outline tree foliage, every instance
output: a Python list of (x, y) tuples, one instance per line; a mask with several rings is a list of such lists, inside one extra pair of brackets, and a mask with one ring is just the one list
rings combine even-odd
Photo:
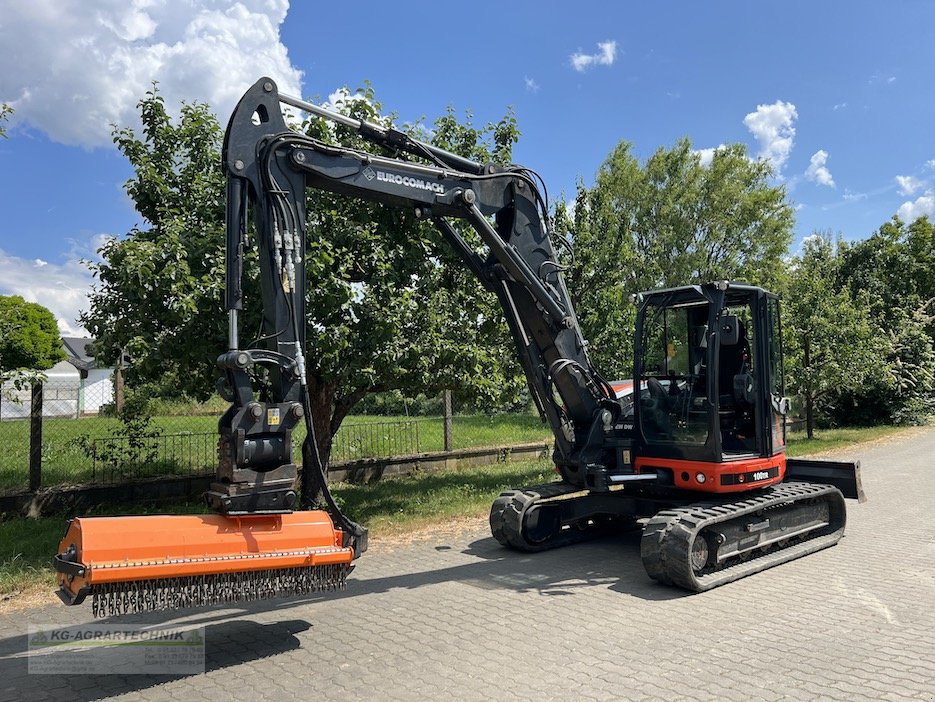
[[(467, 273), (435, 230), (409, 213), (319, 191), (308, 192), (307, 303), (307, 372), (320, 453), (327, 460), (333, 435), (350, 409), (367, 393), (400, 388), (412, 395), (452, 386), (467, 396), (491, 397), (519, 391), (518, 367), (500, 343), (509, 339), (494, 302)], [(178, 122), (173, 123), (155, 86), (139, 104), (144, 129), (139, 136), (132, 129), (116, 129), (113, 139), (135, 170), (126, 188), (146, 223), (102, 248), (103, 262), (94, 266), (98, 283), (82, 322), (98, 338), (101, 351), (113, 356), (125, 348), (133, 359), (127, 382), (150, 382), (203, 399), (214, 390), (214, 360), (226, 345), (226, 315), (222, 314), (224, 189), (219, 152), (222, 131), (206, 105), (184, 105)], [(451, 109), (436, 121), (430, 137), (436, 144), (479, 160), (508, 159), (518, 133), (512, 114), (482, 128), (457, 120)], [(388, 123), (371, 87), (346, 96), (339, 109), (359, 119)], [(315, 119), (299, 127), (319, 139), (362, 147), (355, 132)], [(257, 328), (260, 306), (256, 268), (248, 257), (244, 328)]]
[(803, 253), (792, 261), (787, 295), (783, 306), (788, 389), (800, 399), (805, 416), (808, 437), (812, 438), (818, 414), (825, 405), (843, 392), (857, 392), (868, 382), (887, 382), (883, 340), (869, 319), (869, 299), (865, 292), (854, 296), (848, 288), (837, 285), (841, 263), (837, 247), (826, 234), (813, 236), (803, 241)]
[(96, 355), (111, 362), (125, 350), (134, 360), (127, 379), (134, 383), (149, 381), (168, 391), (185, 392), (202, 399), (210, 394), (216, 373), (213, 360), (225, 344), (221, 298), (223, 283), (223, 261), (224, 181), (219, 162), (221, 131), (216, 119), (204, 104), (183, 105), (178, 122), (174, 125), (155, 86), (139, 104), (143, 126), (141, 136), (128, 128), (114, 130), (114, 142), (133, 167), (134, 175), (124, 186), (145, 223), (132, 229), (125, 238), (109, 240), (99, 252), (103, 261), (90, 265), (98, 281), (91, 293), (89, 310), (81, 315), (81, 322), (97, 340)]
[(0, 296), (0, 380), (19, 377), (31, 380), (38, 378), (34, 372), (47, 370), (66, 358), (55, 317), (48, 309), (38, 303), (28, 302), (19, 296)]
[(3, 123), (13, 112), (13, 110), (7, 103), (2, 103), (0, 106), (0, 138), (7, 138), (6, 129)]
[(598, 367), (611, 375), (625, 375), (631, 371), (632, 309), (625, 296), (643, 290), (723, 279), (741, 280), (771, 288), (777, 287), (782, 277), (782, 257), (787, 251), (792, 238), (793, 210), (786, 200), (784, 188), (770, 183), (771, 169), (766, 161), (750, 161), (743, 145), (737, 144), (718, 149), (709, 165), (703, 166), (689, 139), (682, 139), (670, 149), (660, 148), (641, 165), (628, 142), (621, 142), (605, 160), (591, 189), (579, 184), (572, 213), (567, 205), (560, 205), (556, 219), (557, 231), (570, 230), (576, 258), (569, 264), (569, 284), (586, 337), (591, 340)]
[[(574, 203), (559, 203), (554, 216), (561, 243), (568, 243), (567, 281), (596, 363), (609, 377), (631, 374), (633, 309), (627, 295), (641, 290), (728, 278), (786, 291), (785, 312), (790, 383), (808, 412), (810, 432), (819, 411), (872, 402), (867, 389), (889, 399), (880, 404), (891, 418), (925, 411), (932, 396), (935, 235), (927, 218), (907, 226), (894, 219), (865, 243), (836, 247), (827, 236), (808, 239), (802, 256), (784, 263), (792, 237), (793, 211), (765, 161), (752, 161), (741, 144), (720, 148), (705, 167), (687, 138), (639, 163), (628, 143), (618, 145), (603, 164), (592, 187), (579, 185)], [(398, 390), (409, 396), (453, 387), (464, 400), (488, 402), (517, 397), (524, 384), (496, 299), (485, 293), (435, 229), (407, 212), (321, 191), (308, 192), (307, 372), (320, 453), (327, 459), (332, 437), (349, 411), (367, 394)], [(127, 382), (165, 396), (185, 394), (201, 399), (214, 392), (215, 358), (226, 346), (226, 316), (222, 310), (224, 179), (220, 166), (221, 127), (206, 104), (183, 105), (178, 120), (171, 119), (155, 86), (139, 103), (143, 131), (114, 128), (114, 142), (134, 169), (126, 188), (144, 221), (122, 238), (108, 241), (94, 270), (98, 282), (82, 322), (98, 339), (97, 355), (110, 362), (125, 350), (133, 359)], [(508, 162), (518, 133), (513, 114), (479, 128), (450, 109), (430, 124), (403, 127), (439, 146), (480, 161)], [(370, 86), (344, 97), (338, 109), (354, 118), (392, 124)], [(254, 254), (248, 253), (242, 338), (258, 327), (261, 307)], [(295, 126), (322, 141), (369, 149), (349, 128), (316, 119)], [(896, 402), (900, 388), (910, 389), (911, 402)], [(480, 244), (469, 230), (462, 232), (469, 241)]]
[[(329, 424), (315, 427), (319, 435), (332, 436), (348, 412), (366, 394), (399, 389), (412, 396), (452, 388), (463, 398), (490, 400), (517, 395), (522, 385), (518, 363), (512, 358), (512, 346), (495, 299), (485, 294), (433, 225), (416, 220), (412, 212), (314, 190), (308, 193), (308, 277), (309, 356), (315, 363), (308, 376), (313, 403), (332, 410), (312, 413), (319, 418), (329, 417)], [(451, 108), (435, 122), (430, 135), (418, 125), (408, 127), (418, 137), (477, 161), (509, 161), (518, 132), (511, 112), (498, 122), (475, 128), (469, 115), (460, 123)], [(370, 86), (340, 101), (339, 109), (355, 118), (390, 126), (391, 118), (383, 117), (383, 109)], [(302, 128), (317, 139), (372, 151), (373, 147), (347, 128), (318, 119), (305, 123)]]
[(834, 420), (843, 423), (923, 423), (935, 405), (935, 265), (935, 226), (924, 216), (908, 225), (895, 216), (867, 239), (842, 246), (839, 284), (848, 288), (852, 294), (866, 294), (869, 301), (869, 315), (883, 342), (889, 376), (881, 381), (868, 383), (855, 391), (842, 392), (832, 408)]

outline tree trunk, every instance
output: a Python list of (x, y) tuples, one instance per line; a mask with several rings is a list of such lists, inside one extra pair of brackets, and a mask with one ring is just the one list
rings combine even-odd
[(332, 426), (332, 417), (337, 386), (333, 383), (325, 383), (316, 378), (309, 378), (308, 384), (311, 412), (311, 418), (320, 459), (323, 467), (327, 467), (329, 463), (333, 439)]
[[(338, 396), (338, 384), (334, 382), (328, 383), (310, 375), (308, 385), (312, 425), (315, 437), (315, 443), (324, 476), (327, 480), (327, 471), (330, 461), (334, 437), (337, 433), (343, 420), (349, 412), (366, 393), (366, 389), (356, 389), (346, 396)], [(310, 473), (306, 475), (303, 471), (302, 490), (311, 494), (302, 496), (302, 508), (325, 507), (324, 488), (317, 476), (317, 467), (313, 465), (305, 466)]]
[(807, 393), (805, 399), (806, 424), (807, 436), (809, 440), (813, 438), (814, 428), (814, 399), (810, 393)]
[[(812, 384), (807, 382), (805, 394), (807, 439), (811, 440), (813, 438), (814, 422), (814, 394), (811, 387), (808, 387)], [(810, 341), (807, 335), (803, 342), (803, 367), (806, 371), (810, 370), (811, 365), (810, 354)]]

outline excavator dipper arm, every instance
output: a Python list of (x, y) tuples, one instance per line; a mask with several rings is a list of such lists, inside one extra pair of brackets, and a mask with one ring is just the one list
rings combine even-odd
[[(551, 426), (556, 439), (556, 461), (567, 481), (584, 487), (589, 469), (601, 463), (604, 428), (613, 423), (619, 410), (612, 391), (592, 367), (549, 235), (547, 205), (532, 174), (523, 167), (479, 164), (389, 128), (350, 118), (301, 100), (280, 94), (273, 81), (264, 77), (247, 92), (235, 109), (225, 140), (224, 165), (234, 197), (228, 200), (228, 251), (235, 254), (227, 269), (235, 273), (243, 268), (235, 253), (243, 251), (244, 201), (251, 203), (261, 252), (261, 265), (272, 266), (263, 281), (277, 281), (275, 271), (292, 253), (305, 250), (305, 189), (316, 188), (393, 207), (408, 208), (434, 223), (482, 284), (498, 297), (513, 336), (532, 396)], [(418, 157), (418, 161), (331, 145), (288, 128), (282, 115), (283, 103), (354, 129), (375, 146)], [(300, 295), (284, 304), (281, 290), (264, 290), (268, 329), (282, 329), (291, 317), (303, 319), (304, 301)], [(457, 218), (475, 229), (486, 250), (475, 251), (451, 223)], [(233, 320), (240, 306), (239, 282), (234, 275), (228, 279), (227, 305)], [(290, 357), (291, 337), (278, 340), (283, 354)], [(596, 421), (602, 431), (592, 431)]]

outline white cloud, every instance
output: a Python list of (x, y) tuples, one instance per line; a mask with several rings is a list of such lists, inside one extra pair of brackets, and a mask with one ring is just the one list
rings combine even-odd
[(795, 130), (794, 123), (798, 116), (794, 104), (778, 100), (770, 105), (758, 105), (756, 111), (746, 115), (744, 123), (759, 143), (761, 148), (759, 157), (769, 161), (778, 174), (786, 162), (794, 144)]
[(935, 159), (929, 159), (926, 163), (925, 165), (927, 169), (935, 170)]
[(695, 152), (699, 157), (699, 162), (702, 167), (706, 168), (711, 165), (716, 151), (725, 148), (725, 144), (721, 144), (718, 147), (706, 148), (695, 150)]
[(842, 200), (850, 202), (854, 202), (862, 200), (867, 199), (868, 195), (867, 193), (854, 192), (846, 189), (845, 190)]
[(339, 112), (344, 107), (356, 102), (362, 102), (372, 106), (373, 102), (364, 94), (360, 92), (356, 92), (352, 93), (347, 87), (342, 87), (329, 94), (328, 99), (324, 106), (332, 111)]
[(93, 278), (86, 266), (80, 262), (80, 256), (70, 253), (63, 264), (48, 263), (40, 259), (29, 260), (13, 256), (0, 249), (0, 295), (18, 295), (30, 302), (37, 302), (50, 310), (57, 320), (60, 334), (67, 336), (88, 336), (86, 332), (77, 321), (78, 312), (88, 308), (88, 295)]
[(539, 91), (540, 87), (538, 83), (532, 78), (528, 77), (524, 77), (524, 81), (527, 92), (535, 93)]
[(878, 70), (872, 75), (868, 81), (868, 85), (890, 84), (894, 83), (897, 79), (895, 75), (889, 75), (886, 73)]
[(833, 111), (836, 111), (847, 108), (848, 104), (847, 102), (841, 102), (843, 103), (838, 103), (833, 106)]
[(288, 10), (288, 0), (191, 0), (187, 3), (152, 0), (97, 0), (93, 3), (64, 3), (52, 0), (4, 3), (0, 40), (5, 56), (22, 58), (0, 62), (0, 102), (8, 102), (16, 109), (9, 126), (23, 123), (62, 143), (92, 147), (111, 144), (111, 124), (138, 126), (136, 104), (156, 79), (168, 110), (177, 110), (181, 100), (207, 102), (224, 122), (239, 97), (259, 76), (270, 75), (285, 93), (300, 94), (301, 72), (293, 67), (278, 32)]
[(616, 58), (617, 48), (616, 41), (610, 40), (597, 43), (598, 52), (593, 54), (587, 54), (579, 52), (571, 55), (570, 60), (572, 67), (579, 72), (583, 72), (590, 67), (596, 65), (605, 65), (609, 66), (613, 64)]
[(932, 219), (935, 214), (935, 191), (929, 190), (923, 195), (913, 201), (907, 201), (900, 206), (897, 211), (897, 215), (905, 222), (912, 222), (925, 214)]
[(805, 173), (805, 178), (818, 184), (834, 188), (835, 184), (832, 176), (829, 170), (825, 165), (828, 159), (828, 153), (823, 150), (819, 150), (811, 156), (809, 165)]
[(922, 189), (926, 186), (926, 182), (911, 176), (907, 176), (897, 175), (895, 178), (896, 182), (899, 187), (899, 194), (906, 196), (911, 196)]

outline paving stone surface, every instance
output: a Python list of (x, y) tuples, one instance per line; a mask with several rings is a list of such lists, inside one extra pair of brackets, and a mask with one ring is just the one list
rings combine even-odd
[(652, 583), (640, 565), (638, 532), (531, 556), (506, 551), (490, 538), (484, 521), (462, 522), (407, 541), (378, 543), (362, 558), (344, 593), (166, 615), (125, 618), (127, 622), (205, 626), (206, 673), (189, 676), (98, 675), (56, 676), (27, 674), (27, 625), (56, 626), (91, 622), (90, 607), (41, 607), (0, 617), (0, 700), (357, 700), (491, 699), (512, 700), (935, 700), (935, 427), (859, 450), (868, 503), (850, 502), (846, 537), (835, 547), (703, 594), (691, 595)]

